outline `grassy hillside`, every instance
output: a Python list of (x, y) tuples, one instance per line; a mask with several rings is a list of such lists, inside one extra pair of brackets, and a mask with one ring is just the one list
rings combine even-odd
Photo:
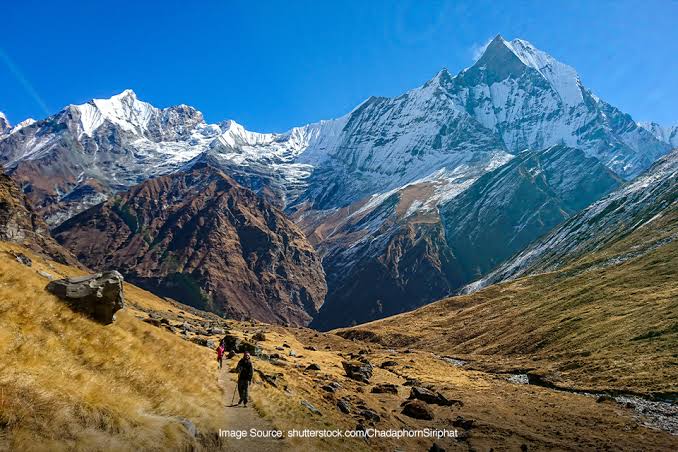
[[(214, 373), (213, 352), (138, 320), (132, 307), (119, 312), (117, 322), (108, 326), (103, 326), (75, 313), (43, 289), (49, 280), (36, 272), (40, 269), (57, 277), (78, 271), (45, 260), (17, 246), (0, 242), (0, 412), (0, 450), (7, 447), (13, 450), (54, 450), (75, 448), (82, 450), (113, 449), (122, 450), (209, 447), (214, 445), (208, 434), (217, 431), (222, 413), (222, 392)], [(128, 285), (125, 287), (127, 300), (140, 306), (165, 303), (150, 294)], [(8, 253), (10, 249), (26, 253), (33, 258), (33, 268), (22, 266)], [(194, 440), (181, 424), (181, 418), (189, 419), (206, 435)]]
[(642, 227), (613, 246), (588, 255), (560, 271), (525, 278), (493, 286), (473, 294), (448, 298), (415, 311), (337, 332), (345, 337), (362, 339), (393, 347), (402, 346), (460, 356), (472, 361), (473, 367), (503, 371), (521, 369), (544, 377), (552, 383), (575, 388), (619, 390), (646, 393), (676, 393), (678, 389), (678, 243), (678, 215), (675, 211)]
[[(597, 403), (596, 398), (515, 383), (499, 375), (455, 365), (428, 351), (397, 350), (377, 345), (366, 347), (363, 343), (303, 328), (288, 328), (252, 322), (228, 321), (158, 298), (131, 285), (124, 286), (128, 305), (113, 325), (101, 326), (74, 312), (43, 290), (48, 280), (37, 272), (47, 272), (58, 277), (79, 272), (32, 255), (34, 265), (30, 268), (18, 263), (8, 250), (30, 254), (18, 246), (0, 243), (0, 388), (0, 450), (309, 450), (356, 451), (429, 450), (434, 440), (430, 438), (384, 438), (252, 440), (218, 439), (217, 429), (277, 428), (354, 430), (358, 425), (380, 429), (457, 429), (459, 436), (435, 441), (448, 450), (486, 450), (499, 446), (505, 449), (570, 449), (574, 443), (582, 449), (673, 449), (677, 438), (666, 432), (645, 427), (634, 408), (613, 402)], [(224, 371), (216, 373), (213, 350), (193, 344), (178, 327), (174, 333), (142, 321), (152, 315), (167, 319), (174, 328), (184, 322), (196, 325), (220, 322), (232, 333), (252, 343), (262, 331), (266, 337), (256, 343), (264, 354), (254, 359), (255, 377), (251, 392), (255, 411), (229, 407), (233, 389), (231, 370), (239, 357), (225, 361)], [(412, 381), (460, 402), (447, 406), (429, 405), (434, 420), (414, 419), (403, 414), (401, 404), (408, 398)], [(341, 362), (358, 358), (369, 360), (375, 367), (369, 384), (347, 378)], [(182, 418), (191, 420), (201, 433), (194, 439), (181, 424)], [(380, 384), (393, 384), (397, 393), (372, 392)], [(350, 403), (350, 413), (341, 413), (336, 404), (341, 400)], [(322, 388), (330, 383), (337, 388), (334, 393)], [(321, 370), (306, 369), (312, 363)]]

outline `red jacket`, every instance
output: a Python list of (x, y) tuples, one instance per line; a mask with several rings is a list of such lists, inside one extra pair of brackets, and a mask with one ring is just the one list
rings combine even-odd
[(217, 349), (216, 351), (217, 353), (217, 358), (220, 359), (221, 359), (224, 353), (224, 347), (220, 345)]

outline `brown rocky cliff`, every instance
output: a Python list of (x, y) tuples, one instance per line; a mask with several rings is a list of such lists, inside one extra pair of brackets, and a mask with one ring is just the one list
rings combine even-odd
[(72, 254), (57, 243), (50, 235), (49, 230), (42, 218), (33, 208), (25, 195), (11, 178), (5, 174), (0, 166), (0, 240), (21, 244), (36, 252), (46, 255), (61, 263), (78, 266), (80, 265)]
[(306, 325), (322, 304), (326, 291), (325, 277), (320, 260), (300, 230), (280, 211), (251, 191), (240, 186), (229, 177), (210, 167), (204, 166), (187, 172), (151, 179), (68, 220), (53, 231), (57, 240), (71, 250), (84, 262), (96, 269), (116, 268), (131, 281), (164, 296), (168, 296), (188, 304), (237, 318), (252, 318), (269, 322)]

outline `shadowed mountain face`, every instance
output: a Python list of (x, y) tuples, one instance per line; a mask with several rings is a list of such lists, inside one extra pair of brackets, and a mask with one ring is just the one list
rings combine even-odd
[[(594, 158), (586, 157), (582, 151), (564, 146), (555, 146), (541, 152), (523, 152), (506, 164), (482, 176), (458, 195), (440, 206), (438, 212), (400, 220), (397, 211), (408, 210), (401, 206), (408, 196), (407, 191), (394, 194), (370, 213), (343, 228), (346, 235), (366, 224), (377, 222), (387, 231), (376, 229), (374, 233), (354, 240), (358, 245), (346, 248), (335, 246), (324, 255), (324, 263), (328, 276), (328, 294), (324, 305), (311, 325), (320, 329), (328, 329), (372, 320), (410, 310), (454, 292), (465, 284), (486, 273), (573, 214), (618, 186), (622, 180)], [(379, 220), (383, 215), (394, 222)]]
[(131, 281), (161, 295), (236, 318), (253, 318), (269, 322), (302, 325), (308, 323), (323, 302), (326, 289), (323, 271), (318, 257), (299, 229), (278, 210), (249, 190), (241, 187), (229, 177), (207, 165), (186, 172), (152, 179), (110, 199), (70, 219), (54, 230), (55, 237), (86, 263), (96, 269), (117, 268)]
[(40, 216), (34, 210), (26, 197), (12, 179), (4, 173), (0, 166), (0, 240), (21, 244), (36, 252), (49, 256), (58, 262), (73, 265), (78, 265), (76, 258), (68, 251), (62, 247), (51, 237), (47, 226)]
[(561, 146), (555, 146), (541, 152), (524, 152), (502, 167), (484, 175), (470, 187), (441, 208), (440, 212), (448, 245), (454, 252), (463, 269), (463, 279), (468, 282), (486, 273), (572, 215), (617, 187), (623, 181), (594, 158), (588, 157), (580, 150)]
[[(601, 248), (609, 246), (622, 240), (639, 228), (652, 223), (665, 224), (664, 230), (675, 227), (675, 219), (661, 223), (662, 218), (674, 218), (678, 209), (678, 148), (659, 160), (648, 170), (630, 183), (619, 188), (577, 214), (553, 230), (546, 236), (536, 241), (483, 278), (465, 288), (468, 293), (492, 284), (526, 275), (556, 270)], [(639, 243), (624, 253), (623, 259), (630, 259), (643, 254), (656, 247), (678, 239), (675, 233), (661, 235), (661, 240), (654, 242), (647, 240), (644, 246)]]

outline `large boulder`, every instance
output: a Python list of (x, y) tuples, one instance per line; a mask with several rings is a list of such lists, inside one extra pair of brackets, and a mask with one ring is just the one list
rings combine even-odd
[(428, 389), (418, 386), (412, 386), (410, 395), (408, 399), (414, 400), (414, 399), (423, 401), (430, 404), (434, 404), (443, 406), (447, 406), (456, 405), (463, 406), (463, 402), (456, 400), (446, 398), (445, 396), (438, 392), (434, 392)]
[(226, 334), (222, 340), (223, 345), (224, 343), (225, 350), (234, 352), (235, 353), (242, 353), (246, 351), (251, 355), (255, 356), (259, 356), (261, 353), (261, 348), (256, 345), (249, 342), (243, 340), (236, 336), (231, 334)]
[(433, 411), (429, 408), (427, 404), (419, 400), (409, 400), (405, 402), (404, 401), (402, 413), (410, 417), (417, 419), (428, 420), (432, 420), (434, 417)]
[(47, 286), (47, 290), (65, 301), (75, 310), (83, 313), (102, 324), (111, 324), (115, 319), (115, 313), (124, 308), (123, 281), (122, 275), (115, 270), (82, 277), (74, 277), (51, 281)]
[(372, 365), (368, 362), (354, 361), (350, 362), (344, 361), (342, 364), (347, 376), (352, 379), (366, 383), (368, 383), (372, 375), (373, 369)]

